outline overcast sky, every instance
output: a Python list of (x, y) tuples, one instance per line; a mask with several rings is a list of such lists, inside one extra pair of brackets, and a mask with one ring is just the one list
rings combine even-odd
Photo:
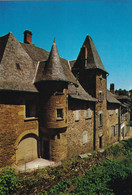
[(116, 0), (112, 1), (109, 0), (99, 1), (20, 1), (0, 1), (0, 37), (10, 32), (12, 32), (19, 41), (23, 42), (23, 33), (25, 29), (31, 30), (33, 34), (32, 41), (35, 45), (49, 51), (51, 47), (55, 36), (58, 50), (60, 56), (69, 60), (76, 59), (87, 34), (91, 36), (97, 49), (105, 68), (109, 73), (107, 86), (109, 90), (110, 83), (115, 83), (115, 88), (118, 89), (120, 88), (129, 90), (132, 89), (132, 1), (128, 0)]

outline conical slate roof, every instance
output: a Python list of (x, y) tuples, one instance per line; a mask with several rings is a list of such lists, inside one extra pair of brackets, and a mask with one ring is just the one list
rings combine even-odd
[(35, 80), (35, 83), (42, 81), (57, 81), (72, 82), (67, 76), (67, 75), (66, 71), (61, 62), (56, 45), (55, 41), (54, 39), (53, 47), (52, 45), (51, 51), (49, 55), (49, 57), (47, 61), (44, 61), (40, 62), (38, 68)]
[(102, 70), (107, 73), (107, 72), (104, 67), (101, 60), (99, 55), (97, 51), (93, 41), (91, 37), (88, 35), (87, 35), (79, 54), (78, 57), (73, 66), (73, 69), (77, 69), (83, 66), (86, 68), (84, 69), (98, 69)]
[(106, 72), (107, 72), (104, 67), (101, 60), (99, 55), (97, 51), (93, 41), (91, 37), (88, 35), (87, 34), (86, 40), (85, 38), (84, 44), (87, 49), (87, 63), (85, 67), (87, 69), (95, 69), (97, 68), (102, 70)]

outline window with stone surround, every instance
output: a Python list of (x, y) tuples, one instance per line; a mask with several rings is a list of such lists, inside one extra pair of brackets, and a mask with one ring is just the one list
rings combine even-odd
[(116, 133), (116, 130), (114, 125), (112, 125), (111, 128), (111, 137), (115, 137)]
[(104, 100), (104, 93), (101, 91), (99, 91), (98, 96), (98, 101), (101, 102)]
[(90, 108), (88, 108), (85, 112), (85, 119), (91, 119), (92, 117), (92, 112)]
[(63, 108), (58, 108), (57, 111), (57, 120), (63, 120)]
[(103, 126), (103, 113), (99, 113), (98, 118), (98, 124), (99, 128), (101, 126)]
[(112, 116), (113, 114), (113, 110), (109, 110), (109, 115)]
[(116, 114), (118, 114), (118, 109), (114, 110), (116, 111)]
[(88, 142), (87, 133), (88, 132), (83, 132), (83, 144), (86, 144)]
[(79, 121), (79, 110), (75, 110), (74, 113), (75, 120), (76, 122)]

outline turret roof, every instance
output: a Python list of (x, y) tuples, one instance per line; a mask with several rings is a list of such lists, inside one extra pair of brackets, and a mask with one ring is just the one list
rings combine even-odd
[(67, 68), (66, 70), (61, 62), (56, 45), (55, 40), (54, 41), (54, 42), (52, 46), (51, 51), (50, 53), (47, 61), (43, 61), (39, 63), (39, 65), (36, 76), (35, 81), (35, 83), (42, 81), (59, 81), (70, 82), (74, 82), (73, 79), (69, 78), (69, 76), (66, 76), (70, 73), (67, 74)]
[[(102, 70), (107, 73), (107, 72), (104, 67), (101, 60), (99, 55), (97, 51), (93, 41), (92, 38), (88, 35), (87, 35), (82, 48), (74, 65), (73, 64), (73, 69), (76, 68), (80, 67), (80, 65), (83, 60), (84, 63), (82, 64), (85, 64), (85, 69), (98, 69)], [(84, 50), (84, 49), (88, 49), (87, 50), (86, 54), (83, 54)], [(85, 56), (86, 55), (88, 56)]]

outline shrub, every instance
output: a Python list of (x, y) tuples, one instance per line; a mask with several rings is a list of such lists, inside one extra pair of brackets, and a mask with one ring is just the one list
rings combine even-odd
[(69, 181), (63, 181), (65, 182), (57, 183), (57, 185), (52, 188), (47, 194), (50, 195), (57, 195), (61, 192), (65, 192), (65, 190), (71, 186), (71, 182)]
[(10, 195), (15, 193), (16, 191), (17, 186), (19, 181), (16, 175), (14, 170), (10, 168), (4, 168), (0, 174), (0, 194), (3, 195)]
[(114, 145), (111, 151), (111, 152), (114, 156), (118, 156), (117, 155), (120, 151), (120, 146), (119, 145), (115, 145), (115, 147)]

